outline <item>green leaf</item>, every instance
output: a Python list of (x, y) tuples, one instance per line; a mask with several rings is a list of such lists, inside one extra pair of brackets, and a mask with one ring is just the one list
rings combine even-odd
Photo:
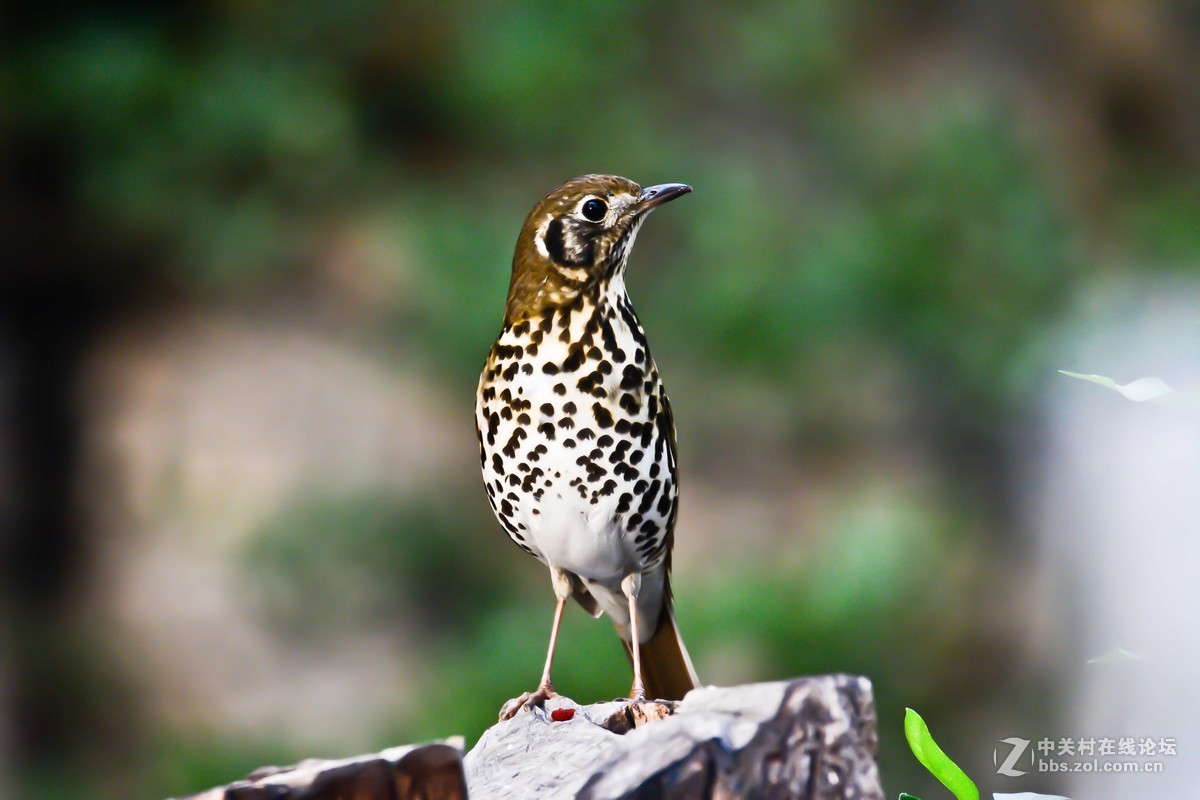
[(932, 737), (924, 721), (915, 710), (907, 708), (904, 725), (906, 738), (915, 756), (921, 764), (953, 793), (958, 800), (979, 800), (979, 791), (967, 775), (941, 750)]
[(914, 796), (907, 793), (901, 793), (898, 800), (921, 800)]
[(1119, 384), (1109, 377), (1092, 374), (1085, 374), (1059, 370), (1062, 375), (1094, 383), (1112, 389), (1133, 402), (1143, 402), (1150, 401), (1165, 405), (1179, 405), (1191, 407), (1200, 407), (1200, 392), (1181, 392), (1173, 390), (1162, 379), (1150, 377), (1141, 378), (1124, 385)]

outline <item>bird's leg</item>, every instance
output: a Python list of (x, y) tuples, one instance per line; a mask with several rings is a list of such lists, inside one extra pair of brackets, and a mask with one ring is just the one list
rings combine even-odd
[(570, 596), (570, 581), (564, 574), (552, 569), (552, 582), (554, 586), (557, 600), (547, 654), (541, 679), (538, 688), (533, 692), (524, 692), (519, 696), (508, 701), (502, 708), (499, 715), (501, 720), (510, 719), (523, 708), (530, 708), (541, 705), (546, 700), (557, 696), (551, 681), (551, 672), (560, 625), (567, 598)]
[(641, 573), (632, 573), (622, 580), (621, 587), (628, 600), (630, 617), (631, 647), (634, 678), (629, 698), (635, 703), (641, 703), (645, 701), (645, 690), (642, 678), (637, 603), (637, 599), (641, 583)]

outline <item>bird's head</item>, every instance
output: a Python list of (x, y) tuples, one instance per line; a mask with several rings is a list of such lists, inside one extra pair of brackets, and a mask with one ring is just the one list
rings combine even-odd
[(607, 175), (585, 175), (566, 182), (552, 190), (536, 204), (526, 219), (516, 246), (505, 322), (514, 323), (535, 316), (545, 310), (571, 304), (579, 297), (602, 289), (623, 272), (629, 253), (642, 222), (654, 207), (693, 190), (685, 184), (664, 184), (643, 188), (628, 179)]

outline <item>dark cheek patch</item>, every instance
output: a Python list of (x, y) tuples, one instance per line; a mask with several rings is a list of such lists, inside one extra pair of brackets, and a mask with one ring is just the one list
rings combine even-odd
[[(591, 266), (596, 245), (588, 232), (576, 229), (568, 231), (561, 218), (556, 218), (547, 225), (543, 238), (547, 253), (553, 261), (563, 266), (582, 267)], [(572, 252), (572, 256), (568, 256), (568, 249)]]
[(547, 227), (544, 234), (543, 240), (549, 255), (556, 263), (566, 264), (565, 247), (565, 233), (563, 224), (560, 219), (553, 219)]

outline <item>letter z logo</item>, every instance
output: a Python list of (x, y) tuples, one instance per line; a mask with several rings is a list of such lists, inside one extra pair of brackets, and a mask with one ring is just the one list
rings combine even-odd
[[(1000, 740), (1002, 744), (1009, 744), (1011, 748), (1006, 758), (1000, 764), (999, 747), (994, 749), (993, 758), (998, 774), (1011, 777), (1018, 777), (1027, 774), (1025, 770), (1016, 769), (1015, 766), (1024, 754), (1031, 744), (1030, 740), (1013, 737)], [(1029, 758), (1032, 764), (1032, 751)]]

